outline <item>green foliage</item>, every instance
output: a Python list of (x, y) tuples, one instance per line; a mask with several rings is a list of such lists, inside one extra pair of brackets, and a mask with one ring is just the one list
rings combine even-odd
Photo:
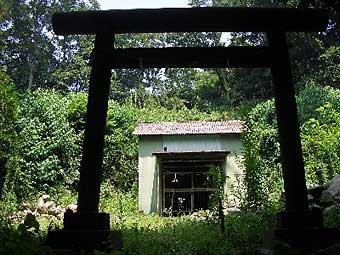
[(326, 103), (325, 105), (316, 109), (316, 110), (319, 115), (319, 119), (310, 118), (302, 127), (302, 146), (304, 154), (305, 167), (307, 183), (310, 186), (317, 184), (322, 185), (339, 173), (340, 157), (340, 115), (339, 110), (334, 108), (330, 103)]
[(42, 245), (42, 237), (38, 236), (35, 234), (25, 231), (24, 232), (16, 230), (12, 228), (0, 228), (0, 254), (26, 255), (30, 255), (34, 254), (39, 255), (44, 255), (53, 254), (51, 249), (47, 247)]
[(105, 141), (104, 156), (103, 169), (104, 179), (110, 180), (110, 181), (117, 189), (121, 190), (128, 191), (136, 180), (137, 176), (138, 138), (132, 134), (137, 124), (138, 112), (136, 108), (129, 106), (123, 106), (110, 100), (107, 121)]
[(35, 87), (52, 87), (67, 90), (66, 86), (72, 88), (85, 85), (84, 76), (86, 80), (90, 69), (86, 65), (86, 59), (85, 55), (89, 52), (88, 48), (84, 50), (91, 42), (89, 37), (82, 38), (72, 37), (68, 37), (60, 41), (52, 30), (51, 17), (54, 12), (59, 11), (69, 11), (73, 10), (98, 9), (98, 4), (95, 0), (89, 1), (82, 1), (63, 0), (59, 1), (45, 0), (28, 1), (24, 0), (13, 0), (7, 2), (4, 8), (6, 15), (2, 16), (0, 20), (1, 39), (0, 50), (1, 62), (20, 89), (31, 89)]
[(17, 227), (18, 232), (22, 234), (26, 232), (30, 232), (33, 233), (38, 234), (39, 232), (40, 225), (35, 216), (31, 214), (28, 214), (25, 218), (23, 223), (19, 224), (18, 229)]
[(319, 56), (320, 66), (323, 67), (318, 70), (313, 78), (320, 84), (325, 86), (329, 86), (340, 89), (340, 47), (338, 46), (332, 46), (330, 47), (325, 49), (323, 53)]
[(224, 187), (226, 180), (225, 174), (224, 173), (220, 167), (212, 165), (209, 169), (209, 176), (211, 179), (212, 188), (214, 188), (214, 190), (209, 198), (209, 205), (210, 209), (218, 213), (220, 223), (221, 233), (224, 234), (225, 230), (224, 214), (223, 209), (223, 200), (225, 199), (224, 192)]
[(124, 251), (128, 254), (211, 254), (222, 254), (227, 245), (218, 234), (218, 228), (214, 225), (201, 222), (193, 222), (187, 217), (180, 217), (176, 219), (170, 218), (161, 218), (157, 216), (142, 216), (141, 216), (130, 219), (123, 230), (123, 235)]
[(138, 142), (138, 138), (132, 134), (138, 123), (139, 122), (162, 121), (175, 121), (198, 120), (219, 120), (229, 118), (228, 113), (224, 112), (212, 112), (209, 114), (201, 112), (196, 109), (189, 109), (185, 107), (178, 109), (170, 110), (166, 108), (158, 106), (139, 109), (128, 104), (120, 104), (110, 100), (107, 121), (104, 152), (103, 173), (104, 179), (108, 180), (119, 190), (128, 191), (137, 180), (137, 172)]
[[(340, 130), (339, 119), (339, 115), (340, 107), (339, 103), (340, 91), (329, 87), (324, 88), (311, 84), (301, 91), (297, 99), (299, 116), (301, 128), (301, 138), (306, 175), (307, 185), (312, 186), (324, 183), (339, 173), (339, 134)], [(276, 118), (274, 108), (274, 102), (270, 100), (254, 107), (246, 118), (246, 123), (248, 130), (243, 136), (242, 140), (244, 148), (244, 161), (246, 168), (246, 173), (245, 180), (247, 188), (247, 206), (257, 208), (280, 202), (281, 192), (283, 191), (282, 172), (281, 168)]]
[(128, 254), (217, 254), (258, 254), (262, 243), (262, 237), (269, 227), (272, 219), (272, 212), (259, 212), (257, 213), (238, 213), (226, 216), (225, 221), (225, 235), (221, 235), (218, 223), (211, 221), (196, 221), (191, 219), (190, 216), (183, 216), (175, 218), (150, 215), (136, 215), (127, 218), (121, 228), (123, 235), (123, 250)]
[[(22, 94), (18, 110), (18, 120), (15, 126), (18, 134), (16, 153), (11, 155), (9, 162), (11, 170), (8, 176), (8, 182), (20, 199), (32, 193), (58, 188), (65, 186), (72, 190), (76, 188), (86, 116), (87, 95), (83, 93), (70, 93), (65, 96), (54, 90), (39, 90), (33, 92)], [(108, 181), (119, 191), (129, 191), (137, 180), (138, 138), (132, 134), (139, 121), (173, 121), (196, 120), (217, 120), (229, 118), (229, 112), (219, 112), (203, 113), (196, 109), (190, 110), (186, 107), (171, 110), (158, 106), (140, 109), (128, 103), (122, 104), (109, 100), (103, 162), (103, 179)]]
[(258, 105), (252, 109), (246, 121), (247, 132), (242, 135), (242, 141), (244, 149), (245, 179), (247, 191), (246, 205), (242, 205), (248, 208), (258, 208), (264, 206), (268, 206), (278, 199), (278, 194), (282, 191), (283, 185), (281, 167), (279, 157), (279, 149), (278, 136), (276, 126), (277, 124), (274, 109), (274, 102), (271, 100)]
[(0, 201), (0, 229), (5, 228), (10, 228), (12, 224), (12, 221), (10, 220), (10, 216), (14, 214), (17, 210), (18, 204), (18, 202), (14, 193), (6, 191), (8, 190), (6, 188), (3, 194), (2, 193), (2, 198)]
[[(202, 220), (198, 221), (193, 219), (189, 216), (183, 216), (174, 218), (170, 217), (162, 217), (155, 215), (146, 215), (137, 213), (136, 199), (133, 194), (125, 196), (112, 190), (109, 184), (105, 184), (102, 188), (103, 195), (101, 203), (102, 209), (110, 213), (112, 230), (121, 230), (123, 237), (123, 254), (174, 254), (179, 255), (210, 254), (214, 255), (223, 254), (232, 254), (237, 255), (246, 254), (253, 255), (258, 254), (262, 244), (262, 238), (264, 234), (270, 227), (274, 213), (273, 211), (249, 212), (231, 214), (225, 217), (225, 225), (226, 231), (224, 235), (220, 233), (218, 223), (214, 221)], [(43, 245), (46, 235), (48, 226), (46, 219), (39, 219), (29, 216), (16, 227), (14, 225), (7, 227), (0, 226), (0, 254), (34, 254), (39, 255), (54, 254), (51, 250)], [(117, 254), (114, 251), (110, 254)], [(103, 254), (99, 252), (95, 254)]]
[(230, 119), (231, 113), (226, 111), (213, 111), (209, 113), (203, 112), (195, 108), (191, 109), (186, 108), (186, 107), (179, 109), (170, 110), (164, 107), (160, 107), (156, 108), (148, 108), (140, 109), (140, 116), (139, 121), (147, 122), (162, 121), (185, 121), (204, 120), (208, 120), (212, 121), (217, 120), (225, 120)]
[(1, 198), (3, 188), (5, 183), (5, 178), (8, 172), (9, 167), (14, 167), (11, 160), (15, 153), (15, 148), (17, 136), (15, 130), (15, 126), (17, 118), (17, 112), (16, 114), (18, 104), (17, 100), (17, 96), (14, 89), (14, 85), (10, 77), (4, 73), (0, 71), (0, 196)]
[(115, 188), (109, 181), (105, 181), (101, 186), (100, 206), (100, 211), (106, 212), (110, 213), (111, 217), (111, 226), (114, 228), (121, 229), (129, 218), (134, 216), (134, 215), (138, 214), (138, 188), (136, 182), (128, 192), (123, 192)]
[(87, 94), (83, 93), (69, 93), (67, 96), (68, 100), (69, 98), (69, 103), (67, 109), (67, 119), (70, 125), (75, 131), (77, 134), (82, 133), (85, 129), (86, 114), (87, 106)]
[(269, 230), (272, 226), (277, 211), (272, 209), (267, 208), (267, 209), (251, 212), (250, 211), (232, 214), (227, 216), (225, 221), (226, 223), (226, 238), (231, 244), (232, 250), (231, 254), (260, 254), (259, 250), (263, 245), (263, 237)]
[(328, 86), (327, 87), (323, 87), (313, 82), (311, 82), (306, 85), (306, 87), (299, 92), (296, 101), (297, 99), (298, 112), (300, 124), (303, 124), (310, 119), (313, 118), (320, 119), (320, 114), (315, 110), (327, 103), (333, 104), (334, 109), (340, 109), (340, 95), (339, 90)]
[(19, 162), (21, 170), (17, 173), (15, 181), (17, 185), (16, 190), (18, 197), (24, 196), (31, 192), (38, 190), (47, 190), (51, 187), (57, 185), (71, 185), (77, 179), (78, 175), (77, 170), (80, 158), (80, 154), (79, 137), (71, 127), (68, 121), (67, 114), (68, 99), (53, 91), (48, 91), (38, 90), (34, 92), (25, 94), (20, 101), (18, 128), (19, 143), (18, 150), (20, 157)]
[(209, 178), (211, 178), (211, 182), (212, 188), (216, 190), (213, 192), (209, 198), (209, 206), (211, 210), (215, 211), (219, 211), (221, 203), (224, 198), (224, 186), (226, 179), (226, 178), (221, 168), (217, 166), (212, 165), (209, 169)]
[(340, 207), (336, 205), (334, 205), (327, 208), (323, 211), (324, 223), (325, 226), (329, 228), (340, 228)]

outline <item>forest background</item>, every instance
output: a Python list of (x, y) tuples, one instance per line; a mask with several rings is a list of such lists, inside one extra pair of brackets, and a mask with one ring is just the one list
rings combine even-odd
[[(94, 41), (94, 36), (55, 36), (51, 26), (51, 15), (57, 11), (96, 10), (100, 7), (96, 0), (38, 0), (34, 1), (16, 0), (0, 0), (0, 194), (7, 211), (16, 211), (23, 202), (31, 202), (42, 194), (49, 194), (60, 199), (75, 202), (79, 175), (79, 166), (84, 128), (91, 57)], [(270, 70), (264, 69), (162, 69), (113, 70), (105, 140), (103, 171), (103, 197), (111, 197), (113, 193), (128, 197), (135, 211), (138, 170), (138, 140), (131, 134), (139, 121), (163, 121), (243, 119), (246, 123), (248, 131), (243, 135), (245, 174), (240, 181), (242, 206), (246, 210), (254, 211), (270, 207), (282, 206), (281, 196), (283, 188), (278, 138)], [(296, 8), (319, 7), (328, 9), (331, 17), (327, 30), (319, 33), (288, 33), (288, 41), (296, 92), (307, 183), (308, 187), (323, 184), (340, 172), (340, 56), (339, 1), (312, 1), (206, 0), (191, 0), (188, 4), (194, 7), (201, 6), (291, 7)], [(196, 33), (132, 34), (116, 35), (115, 46), (119, 48), (136, 47), (179, 47), (196, 46), (200, 47), (266, 45), (266, 36), (262, 33), (231, 33), (227, 42), (221, 40), (222, 33)]]

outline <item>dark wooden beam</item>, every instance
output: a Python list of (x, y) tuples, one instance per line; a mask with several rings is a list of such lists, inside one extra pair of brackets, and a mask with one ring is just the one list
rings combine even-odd
[(87, 108), (87, 116), (85, 128), (82, 159), (80, 169), (80, 177), (78, 201), (78, 213), (98, 213), (100, 190), (101, 173), (103, 156), (104, 139), (109, 96), (111, 77), (111, 69), (107, 63), (106, 55), (113, 51), (114, 45), (114, 34), (98, 34), (96, 35), (90, 80)]
[(116, 69), (120, 69), (129, 68), (133, 69), (140, 68), (161, 68), (165, 67), (174, 68), (254, 68), (270, 67), (272, 61), (271, 56), (272, 56), (270, 48), (266, 47), (238, 47), (220, 47), (202, 48), (198, 47), (190, 48), (141, 48), (115, 49), (111, 61), (111, 68)]
[(283, 8), (234, 8), (212, 7), (207, 7), (203, 8), (175, 8), (153, 9), (114, 10), (98, 11), (75, 12), (59, 13), (55, 13), (52, 20), (54, 32), (58, 35), (82, 34), (111, 33), (149, 33), (182, 32), (257, 32), (274, 31), (279, 30), (289, 32), (311, 32), (324, 31), (328, 23), (328, 15), (325, 10), (309, 9)]
[[(302, 213), (308, 210), (307, 192), (303, 158), (301, 144), (300, 132), (298, 120), (297, 107), (295, 97), (295, 92), (293, 83), (288, 48), (285, 33), (281, 32), (267, 33), (268, 42), (273, 51), (273, 63), (271, 69), (273, 80), (276, 112), (278, 125), (278, 129), (280, 140), (280, 150), (281, 154), (285, 193), (286, 211), (290, 213)], [(300, 223), (298, 221), (289, 222), (290, 226), (296, 226)]]

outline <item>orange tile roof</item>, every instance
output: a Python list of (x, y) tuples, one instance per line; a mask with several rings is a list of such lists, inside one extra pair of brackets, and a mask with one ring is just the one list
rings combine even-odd
[(139, 136), (146, 135), (184, 135), (207, 134), (240, 134), (244, 128), (243, 122), (239, 120), (229, 120), (225, 121), (196, 121), (174, 122), (148, 122), (140, 123), (132, 133)]

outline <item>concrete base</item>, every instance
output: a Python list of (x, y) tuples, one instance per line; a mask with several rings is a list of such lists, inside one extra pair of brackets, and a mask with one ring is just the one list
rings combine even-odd
[(117, 250), (122, 250), (122, 236), (120, 232), (110, 231), (109, 218), (109, 214), (103, 213), (77, 213), (67, 212), (64, 216), (64, 229), (57, 231), (49, 231), (47, 237), (46, 244), (54, 249), (59, 249), (82, 250), (88, 251), (97, 250), (106, 251), (114, 249)]
[[(337, 232), (337, 230), (332, 230), (328, 233), (327, 229), (322, 229), (317, 236), (318, 236), (319, 240), (317, 240), (317, 237), (313, 237), (309, 240), (305, 237), (299, 238), (299, 245), (298, 247), (288, 243), (281, 240), (276, 236), (272, 236), (271, 242), (265, 242), (265, 246), (259, 251), (261, 255), (340, 255), (340, 244), (338, 239), (332, 244), (331, 243), (328, 238), (334, 238), (334, 232)], [(306, 234), (307, 230), (301, 234)], [(339, 233), (335, 234), (338, 238)], [(304, 246), (300, 245), (304, 242)], [(314, 229), (314, 235), (316, 232)]]
[(65, 230), (110, 230), (109, 214), (105, 213), (74, 213), (69, 211), (64, 214), (64, 226)]
[(323, 249), (322, 249), (315, 251), (307, 249), (301, 249), (285, 247), (281, 246), (282, 247), (277, 247), (275, 250), (271, 250), (263, 248), (260, 252), (260, 255), (339, 255), (340, 253), (340, 244), (336, 244), (336, 245)]
[(330, 249), (330, 247), (336, 246), (340, 241), (340, 233), (338, 229), (332, 228), (327, 228), (323, 227), (322, 218), (322, 210), (308, 210), (308, 211), (296, 213), (288, 212), (283, 212), (278, 215), (277, 220), (277, 224), (272, 231), (265, 236), (264, 241), (264, 247), (261, 251), (261, 254), (266, 255), (298, 255), (327, 254), (322, 252)]
[(120, 232), (108, 231), (99, 231), (101, 230), (93, 231), (83, 231), (85, 230), (77, 231), (72, 231), (63, 230), (59, 231), (49, 231), (47, 237), (46, 244), (53, 249), (57, 249), (82, 250), (87, 251), (98, 250), (103, 251), (118, 250), (122, 250), (122, 237)]

